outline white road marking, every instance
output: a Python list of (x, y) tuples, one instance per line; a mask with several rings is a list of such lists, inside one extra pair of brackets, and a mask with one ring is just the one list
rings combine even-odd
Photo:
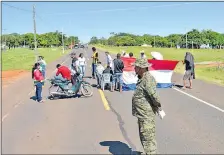
[(9, 116), (9, 113), (8, 113), (2, 117), (2, 122), (5, 121), (3, 120)]
[(173, 88), (173, 89), (186, 95), (194, 99), (207, 105), (219, 111), (224, 113), (224, 110), (216, 106), (215, 106), (212, 104), (202, 100), (194, 96), (187, 93), (176, 88)]
[(17, 108), (19, 105), (19, 104), (17, 104), (13, 106), (15, 107), (13, 108)]
[[(18, 103), (14, 105), (14, 108), (17, 108), (20, 104), (24, 104), (26, 102), (19, 101)], [(35, 87), (28, 93), (28, 97), (29, 96), (35, 91)], [(9, 113), (8, 113), (2, 117), (2, 123), (7, 116), (8, 118)], [(61, 63), (62, 64), (63, 64), (68, 60), (71, 58), (69, 56), (66, 60)], [(56, 69), (50, 74), (52, 74), (58, 69)], [(48, 77), (47, 76), (47, 78), (48, 78)]]

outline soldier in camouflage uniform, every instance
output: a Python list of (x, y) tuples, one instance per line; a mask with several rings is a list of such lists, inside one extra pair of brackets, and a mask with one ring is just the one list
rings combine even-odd
[(136, 90), (133, 95), (132, 100), (132, 114), (138, 118), (139, 131), (140, 139), (146, 154), (156, 154), (157, 146), (155, 132), (155, 116), (159, 109), (161, 109), (161, 105), (158, 96), (156, 92), (156, 82), (153, 76), (149, 73), (148, 69), (149, 65), (147, 59), (141, 58), (143, 59), (137, 59), (134, 65), (135, 67), (135, 71), (138, 76), (138, 81), (136, 86)]

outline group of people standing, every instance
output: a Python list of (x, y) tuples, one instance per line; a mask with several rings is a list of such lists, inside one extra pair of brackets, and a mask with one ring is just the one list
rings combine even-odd
[(113, 91), (115, 90), (115, 86), (118, 86), (119, 83), (119, 91), (122, 92), (123, 79), (122, 77), (124, 65), (122, 60), (121, 59), (121, 54), (118, 53), (115, 59), (113, 60), (109, 52), (105, 52), (106, 58), (106, 66), (104, 67), (100, 60), (99, 62), (99, 57), (98, 52), (97, 52), (95, 47), (92, 48), (93, 53), (92, 58), (92, 77), (97, 79), (97, 87), (100, 88), (101, 88), (104, 82), (103, 74), (109, 74), (110, 76), (110, 81), (112, 85), (111, 87), (111, 91)]
[(72, 78), (71, 81), (73, 85), (75, 84), (77, 77), (77, 73), (80, 74), (80, 75), (82, 78), (85, 74), (86, 67), (87, 65), (86, 58), (85, 58), (83, 53), (80, 53), (78, 58), (76, 55), (76, 53), (72, 53), (71, 58), (72, 58), (72, 62), (69, 69), (70, 69)]
[[(134, 55), (131, 51), (128, 55), (125, 51), (122, 51), (122, 57), (125, 57), (134, 58)], [(146, 56), (144, 50), (140, 51), (140, 58), (146, 58)]]

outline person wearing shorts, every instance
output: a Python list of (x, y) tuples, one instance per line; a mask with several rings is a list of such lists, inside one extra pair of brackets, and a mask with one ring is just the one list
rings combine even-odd
[(186, 88), (186, 82), (188, 79), (190, 84), (189, 88), (192, 89), (192, 81), (195, 77), (193, 76), (195, 75), (194, 70), (194, 59), (193, 55), (189, 52), (186, 52), (185, 58), (183, 62), (184, 65), (185, 63), (185, 73), (183, 77), (183, 88)]
[(117, 56), (116, 60), (115, 58), (113, 62), (114, 64), (114, 74), (113, 87), (112, 89), (113, 91), (115, 86), (118, 82), (120, 85), (119, 89), (121, 93), (122, 91), (123, 79), (122, 75), (123, 77), (123, 72), (124, 64), (122, 60), (119, 58), (121, 58), (121, 54), (118, 53)]

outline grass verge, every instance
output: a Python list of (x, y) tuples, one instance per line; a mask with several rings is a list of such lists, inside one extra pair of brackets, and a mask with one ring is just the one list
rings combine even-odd
[[(93, 45), (97, 48), (105, 51), (109, 51), (111, 53), (116, 54), (121, 52), (121, 50), (124, 50), (129, 53), (129, 52), (133, 52), (134, 56), (136, 57), (140, 57), (140, 50), (144, 50), (148, 58), (152, 58), (150, 54), (150, 52), (155, 51), (157, 51), (163, 54), (164, 59), (171, 60), (179, 60), (179, 61), (183, 60), (187, 49), (162, 48), (158, 48), (140, 47), (112, 47), (101, 45)], [(224, 86), (224, 70), (217, 70), (216, 67), (198, 68), (196, 66), (196, 78), (199, 79), (210, 82), (220, 85)], [(224, 51), (223, 49), (219, 50), (209, 49), (197, 49), (191, 50), (191, 49), (187, 51), (190, 51), (194, 55), (196, 63), (197, 62), (203, 62), (207, 61), (218, 62), (224, 62)], [(184, 73), (184, 65), (180, 62), (177, 66), (175, 70), (175, 72), (182, 74)]]
[[(2, 52), (2, 69), (3, 71), (14, 70), (31, 70), (31, 68), (34, 63), (35, 59), (35, 55), (34, 50), (27, 49), (21, 48), (15, 48), (17, 49), (12, 49), (5, 52)], [(66, 50), (65, 53), (62, 53), (62, 49), (60, 48), (40, 48), (38, 49), (39, 55), (40, 55), (44, 56), (44, 60), (45, 60), (47, 64), (51, 62), (56, 60), (69, 52), (69, 50)]]

